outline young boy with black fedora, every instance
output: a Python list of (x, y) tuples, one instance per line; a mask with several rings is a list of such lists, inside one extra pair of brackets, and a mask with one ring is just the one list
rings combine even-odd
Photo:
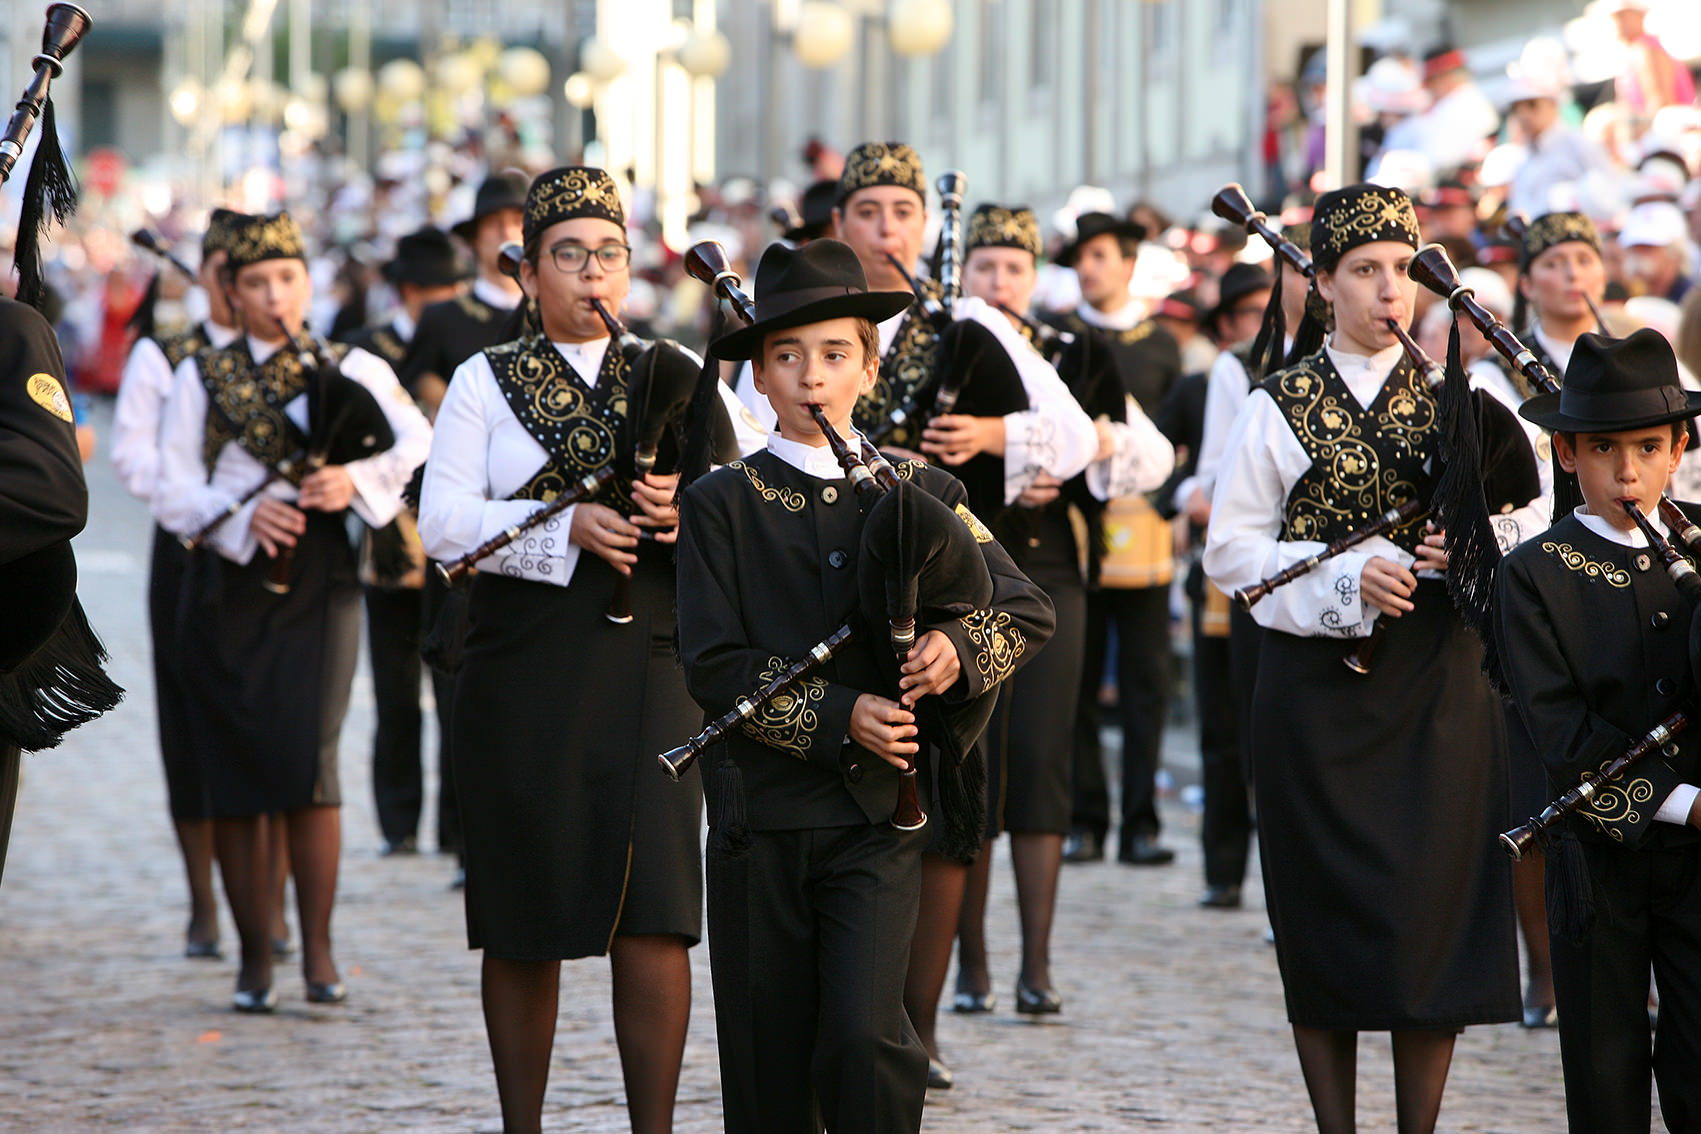
[[(1557, 796), (1612, 759), (1695, 696), (1693, 611), (1624, 507), (1629, 501), (1656, 524), (1658, 502), (1688, 443), (1685, 420), (1701, 409), (1701, 396), (1681, 388), (1672, 347), (1656, 331), (1644, 330), (1618, 341), (1584, 332), (1575, 342), (1561, 392), (1531, 398), (1520, 410), (1525, 418), (1552, 431), (1555, 460), (1579, 484), (1584, 505), (1505, 557), (1497, 575), (1497, 632), (1505, 674)], [(1701, 1130), (1701, 987), (1701, 801), (1700, 739), (1691, 731), (1638, 762), (1569, 819), (1549, 853), (1548, 896), (1554, 978), (1570, 1131), (1624, 1134), (1650, 1127), (1650, 1073), (1658, 1085), (1664, 1121), (1669, 1130)], [(1650, 965), (1661, 997), (1651, 1043), (1647, 1016)]]
[[(795, 250), (776, 243), (764, 253), (755, 278), (755, 323), (711, 344), (715, 358), (753, 361), (755, 382), (778, 416), (767, 448), (711, 473), (683, 491), (679, 531), (679, 646), (689, 690), (706, 712), (720, 717), (849, 620), (856, 640), (787, 694), (753, 710), (722, 747), (710, 751), (708, 914), (726, 1130), (780, 1134), (818, 1130), (917, 1131), (929, 1062), (901, 1001), (929, 830), (899, 831), (891, 822), (905, 762), (918, 763), (921, 801), (948, 836), (978, 844), (985, 808), (973, 778), (973, 747), (999, 685), (1051, 635), (1053, 610), (969, 509), (960, 480), (915, 461), (898, 466), (899, 485), (865, 516), (809, 407), (819, 405), (834, 428), (854, 445), (852, 410), (876, 379), (876, 324), (910, 306), (910, 292), (870, 292), (856, 254), (842, 242), (822, 239)], [(925, 521), (952, 559), (949, 593), (921, 593), (916, 642), (899, 670), (891, 660), (884, 617), (856, 617), (881, 547), (870, 540), (888, 499), (902, 500), (908, 524)], [(933, 743), (942, 742), (958, 761), (942, 758)]]

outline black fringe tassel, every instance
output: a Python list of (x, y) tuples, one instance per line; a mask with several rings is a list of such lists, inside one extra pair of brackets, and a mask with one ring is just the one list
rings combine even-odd
[(24, 187), (18, 224), (14, 259), (18, 278), (17, 300), (39, 309), (45, 293), (40, 242), (51, 219), (62, 224), (76, 207), (78, 190), (74, 176), (63, 154), (56, 127), (53, 101), (47, 99), (38, 126), (38, 146)]
[(0, 737), (12, 740), (24, 751), (39, 751), (56, 747), (69, 731), (96, 718), (118, 705), (125, 691), (108, 677), (102, 667), (108, 654), (75, 599), (70, 610), (49, 641), (12, 672), (0, 676)]
[(1580, 943), (1585, 933), (1595, 924), (1598, 914), (1592, 877), (1587, 858), (1587, 848), (1568, 830), (1549, 840), (1546, 849), (1545, 889), (1550, 933), (1573, 943)]
[(723, 756), (713, 776), (712, 788), (718, 822), (710, 834), (707, 848), (710, 853), (723, 858), (741, 858), (749, 852), (750, 840), (744, 787), (740, 768), (729, 754)]

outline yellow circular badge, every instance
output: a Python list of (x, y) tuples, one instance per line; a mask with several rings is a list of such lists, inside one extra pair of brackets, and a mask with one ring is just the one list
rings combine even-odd
[(60, 382), (50, 374), (42, 372), (33, 375), (27, 380), (26, 389), (32, 400), (57, 417), (68, 423), (73, 422), (73, 415), (69, 401)]

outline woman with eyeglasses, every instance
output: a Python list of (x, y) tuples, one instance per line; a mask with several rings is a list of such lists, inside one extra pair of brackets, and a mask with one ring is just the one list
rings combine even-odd
[[(701, 777), (672, 784), (652, 759), (696, 730), (702, 719), (673, 660), (675, 476), (629, 479), (630, 455), (622, 452), (630, 382), (642, 364), (644, 344), (613, 342), (595, 303), (618, 313), (629, 289), (629, 255), (619, 190), (604, 170), (565, 166), (537, 178), (525, 200), (521, 283), (541, 315), (542, 334), (485, 350), (458, 367), (441, 407), (423, 485), (419, 530), (429, 556), (451, 562), (527, 516), (574, 482), (614, 462), (618, 477), (593, 498), (569, 508), (478, 563), (470, 598), (471, 626), (455, 688), (452, 747), (464, 833), (469, 947), (483, 950), (481, 994), (506, 1133), (539, 1131), (553, 1043), (561, 960), (608, 954), (612, 964), (614, 1025), (634, 1132), (670, 1130), (690, 1005), (688, 949), (701, 938)], [(616, 624), (604, 615), (622, 578), (630, 590), (631, 622)]]

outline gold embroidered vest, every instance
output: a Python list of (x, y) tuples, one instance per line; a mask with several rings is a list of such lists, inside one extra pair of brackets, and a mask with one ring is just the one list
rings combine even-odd
[[(880, 428), (895, 411), (936, 380), (942, 348), (941, 336), (917, 302), (907, 309), (893, 342), (883, 356), (873, 388), (858, 401), (853, 414), (853, 423), (859, 431), (866, 432)], [(922, 423), (917, 414), (893, 432), (881, 443), (919, 451)], [(939, 283), (923, 278), (917, 285), (931, 298), (938, 299), (943, 293)]]
[[(1281, 539), (1331, 542), (1356, 530), (1387, 511), (1429, 492), (1428, 475), (1423, 468), (1439, 442), (1438, 405), (1417, 369), (1402, 355), (1369, 407), (1362, 407), (1325, 353), (1322, 349), (1292, 367), (1274, 374), (1264, 384), (1313, 464), (1290, 489), (1284, 508)], [(1421, 538), (1423, 519), (1395, 530), (1389, 537), (1408, 552), (1414, 550)]]
[(198, 323), (183, 331), (158, 337), (154, 340), (163, 352), (173, 372), (185, 360), (211, 345), (204, 324)]
[[(307, 391), (307, 374), (296, 353), (286, 347), (275, 351), (264, 363), (255, 363), (244, 336), (223, 349), (207, 348), (197, 353), (198, 371), (209, 400), (203, 443), (203, 460), (209, 476), (224, 445), (233, 442), (267, 467), (272, 469), (307, 446), (307, 435), (284, 413), (286, 405)], [(340, 363), (348, 348), (333, 343), (327, 348), (332, 361)], [(287, 476), (291, 483), (299, 484), (304, 469), (299, 462)]]
[[(555, 347), (539, 335), (489, 348), (484, 352), (508, 406), (528, 434), (543, 448), (549, 457), (529, 482), (514, 492), (512, 499), (550, 501), (577, 481), (616, 460), (626, 434), (631, 360), (616, 342), (608, 345), (594, 386), (587, 385)], [(627, 515), (633, 514), (630, 477), (623, 470), (594, 499)]]

